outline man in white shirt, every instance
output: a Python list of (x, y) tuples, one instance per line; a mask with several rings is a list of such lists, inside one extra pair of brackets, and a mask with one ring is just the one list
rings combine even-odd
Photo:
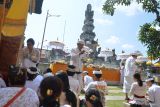
[(80, 85), (78, 80), (74, 78), (75, 72), (75, 66), (73, 65), (68, 65), (67, 74), (68, 74), (69, 84), (72, 91), (75, 92), (76, 95), (78, 96), (80, 94), (81, 88), (80, 90)]
[(83, 90), (86, 92), (90, 89), (96, 89), (100, 92), (101, 96), (101, 100), (103, 105), (103, 107), (105, 107), (105, 95), (108, 94), (107, 83), (104, 81), (100, 80), (102, 76), (102, 71), (93, 71), (94, 77), (93, 75), (93, 79), (94, 81), (89, 83), (88, 86)]
[(87, 52), (89, 52), (89, 48), (85, 46), (84, 47), (85, 43), (83, 40), (78, 40), (77, 47), (71, 50), (71, 60), (70, 64), (75, 66), (76, 68), (75, 67), (76, 74), (74, 76), (79, 82), (81, 87), (81, 91), (83, 89), (83, 85), (82, 74), (81, 75), (82, 72), (83, 64), (82, 60), (87, 57), (89, 53)]
[(39, 50), (34, 48), (35, 41), (31, 38), (27, 40), (27, 47), (24, 48), (22, 54), (22, 67), (27, 68), (32, 67), (36, 67), (39, 62), (40, 58), (40, 54)]
[(129, 55), (131, 55), (126, 61), (124, 71), (124, 80), (123, 87), (123, 91), (126, 95), (126, 96), (125, 100), (129, 100), (128, 94), (130, 90), (131, 86), (134, 81), (133, 79), (133, 75), (136, 71), (137, 67), (135, 63), (137, 58), (137, 55), (139, 55), (135, 52), (134, 52)]
[(146, 80), (146, 83), (148, 87), (149, 87), (147, 92), (148, 96), (148, 101), (150, 102), (150, 106), (153, 107), (160, 107), (160, 86), (159, 86), (155, 84), (154, 83), (154, 79), (152, 78), (150, 78)]
[(88, 71), (83, 71), (84, 77), (84, 88), (86, 88), (89, 83), (92, 82), (93, 82), (93, 78), (92, 77), (88, 75)]

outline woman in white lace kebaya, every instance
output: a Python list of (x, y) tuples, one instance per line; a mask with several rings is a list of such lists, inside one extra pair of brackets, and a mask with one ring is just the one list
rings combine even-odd
[(31, 89), (27, 88), (24, 88), (24, 86), (26, 79), (26, 69), (21, 69), (14, 66), (10, 66), (8, 75), (9, 79), (10, 87), (5, 88), (1, 88), (0, 91), (0, 107), (39, 107), (39, 99), (36, 93), (36, 92)]

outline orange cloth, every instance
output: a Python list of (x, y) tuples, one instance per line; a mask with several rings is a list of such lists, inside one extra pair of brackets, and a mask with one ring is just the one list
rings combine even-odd
[[(118, 69), (108, 68), (103, 68), (101, 69), (103, 74), (102, 78), (107, 81), (116, 81), (114, 82), (120, 81), (120, 71)], [(67, 64), (55, 63), (56, 64), (52, 64), (50, 67), (53, 73), (55, 74), (57, 71), (62, 70), (64, 71), (67, 70)], [(83, 67), (83, 71), (88, 71), (89, 75), (92, 76), (93, 76), (92, 72), (94, 69), (90, 67)]]

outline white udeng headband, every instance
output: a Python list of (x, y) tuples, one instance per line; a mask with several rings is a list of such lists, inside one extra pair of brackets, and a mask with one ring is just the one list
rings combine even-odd
[(102, 74), (102, 71), (93, 71), (93, 74)]
[(154, 80), (153, 78), (150, 78), (145, 80), (146, 82)]
[(27, 71), (28, 73), (33, 74), (38, 74), (38, 68), (36, 72), (32, 71), (28, 68)]

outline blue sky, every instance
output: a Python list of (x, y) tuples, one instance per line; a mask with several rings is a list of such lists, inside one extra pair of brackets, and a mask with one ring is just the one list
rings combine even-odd
[(147, 22), (150, 22), (154, 20), (155, 16), (151, 14), (146, 13), (142, 10), (141, 5), (138, 5), (134, 2), (130, 7), (118, 6), (114, 16), (110, 16), (103, 13), (102, 10), (102, 6), (105, 0), (44, 0), (42, 10), (42, 14), (38, 15), (36, 14), (28, 15), (26, 31), (25, 32), (26, 39), (30, 38), (31, 37), (35, 39), (36, 43), (35, 47), (37, 47), (38, 41), (39, 43), (41, 42), (43, 33), (45, 20), (47, 12), (49, 9), (49, 13), (53, 15), (61, 15), (61, 17), (49, 17), (46, 29), (45, 38), (43, 39), (48, 41), (44, 42), (44, 49), (47, 45), (49, 41), (53, 41), (59, 39), (59, 41), (63, 41), (63, 37), (65, 21), (66, 21), (66, 26), (64, 40), (66, 47), (71, 48), (75, 47), (76, 43), (82, 32), (82, 29), (85, 16), (85, 12), (87, 4), (90, 3), (92, 6), (92, 10), (94, 10), (94, 24), (95, 28), (94, 31), (96, 34), (95, 40), (98, 38), (100, 46), (103, 48), (101, 49), (110, 48), (115, 48), (116, 50), (116, 54), (121, 53), (121, 50), (125, 50), (128, 54), (129, 53), (135, 50), (138, 50), (145, 54), (146, 50), (142, 44), (138, 41), (137, 37), (140, 26)]

